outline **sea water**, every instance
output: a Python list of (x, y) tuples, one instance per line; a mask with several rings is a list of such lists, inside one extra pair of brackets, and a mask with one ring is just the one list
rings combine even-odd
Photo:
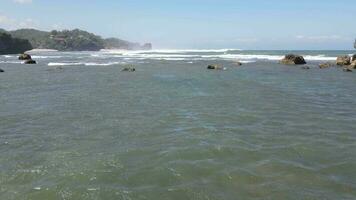
[[(14, 55), (0, 56), (0, 67), (6, 71), (0, 74), (0, 200), (108, 199), (157, 200), (182, 199), (203, 200), (213, 199), (220, 200), (280, 200), (292, 199), (355, 200), (356, 194), (356, 73), (346, 73), (340, 68), (319, 69), (317, 65), (322, 62), (333, 61), (339, 55), (355, 53), (343, 51), (302, 51), (294, 52), (305, 56), (310, 70), (304, 70), (297, 66), (278, 65), (278, 60), (290, 51), (246, 51), (225, 49), (221, 50), (166, 50), (154, 51), (44, 52), (32, 53), (38, 65), (23, 65)], [(205, 68), (209, 64), (217, 64), (227, 67), (225, 71), (210, 71)], [(122, 68), (129, 65), (136, 67), (136, 72), (121, 72)], [(243, 62), (242, 67), (235, 64), (237, 60)]]

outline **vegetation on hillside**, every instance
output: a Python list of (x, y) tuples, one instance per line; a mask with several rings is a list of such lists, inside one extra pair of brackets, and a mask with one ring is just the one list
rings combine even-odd
[(9, 34), (3, 31), (0, 31), (0, 55), (7, 54), (17, 54), (22, 53), (29, 50), (33, 49), (33, 48), (29, 41), (24, 39), (14, 38)]
[(61, 51), (97, 51), (101, 49), (125, 49), (129, 50), (146, 49), (151, 46), (144, 45), (142, 46), (139, 44), (130, 42), (116, 38), (112, 38), (104, 39), (97, 35), (79, 29), (58, 31), (54, 30), (50, 32), (36, 30), (34, 29), (21, 29), (19, 30), (9, 32), (13, 37), (30, 40), (29, 41), (34, 48), (47, 49), (55, 49)]

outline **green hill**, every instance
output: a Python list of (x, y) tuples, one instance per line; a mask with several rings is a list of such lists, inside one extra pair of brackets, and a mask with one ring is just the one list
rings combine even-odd
[(29, 41), (24, 39), (14, 38), (9, 34), (5, 32), (1, 31), (0, 32), (0, 55), (7, 54), (19, 54), (29, 50), (33, 49), (32, 46)]
[(32, 29), (18, 29), (20, 30), (10, 31), (8, 32), (14, 37), (28, 40), (34, 48), (47, 49), (53, 49), (61, 51), (97, 51), (101, 49), (118, 49), (137, 50), (151, 48), (151, 45), (146, 44), (142, 46), (138, 43), (134, 43), (123, 40), (116, 38), (112, 38), (104, 39), (97, 35), (82, 30), (76, 29), (72, 30), (56, 31), (56, 30), (49, 32)]

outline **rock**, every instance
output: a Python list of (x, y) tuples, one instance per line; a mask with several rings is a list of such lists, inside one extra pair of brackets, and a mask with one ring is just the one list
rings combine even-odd
[(29, 60), (27, 60), (23, 63), (26, 64), (37, 64), (36, 61), (35, 61), (31, 59)]
[(122, 69), (122, 71), (129, 72), (134, 72), (137, 70), (133, 67), (126, 67)]
[(241, 66), (243, 64), (239, 61), (236, 61), (235, 64), (237, 66)]
[(0, 69), (0, 73), (6, 72), (2, 69)]
[(351, 63), (351, 57), (349, 56), (339, 56), (337, 59), (336, 64), (340, 66), (350, 65)]
[(319, 63), (319, 68), (322, 69), (328, 68), (332, 66), (332, 64), (330, 63), (321, 63), (320, 65)]
[(356, 61), (356, 55), (355, 53), (352, 57), (352, 61)]
[(302, 66), (301, 69), (304, 69), (307, 70), (311, 68), (308, 66)]
[(353, 70), (348, 67), (346, 67), (342, 69), (344, 70), (342, 71), (347, 72), (352, 72)]
[(218, 65), (208, 65), (207, 69), (214, 70), (225, 70), (227, 69), (223, 67)]
[(303, 56), (291, 54), (287, 55), (286, 54), (285, 58), (280, 61), (281, 64), (290, 65), (301, 65), (306, 64), (306, 62), (304, 58), (303, 57)]
[(17, 58), (20, 60), (31, 60), (32, 59), (30, 55), (28, 54), (24, 54), (26, 53), (22, 54)]
[(349, 67), (353, 69), (356, 69), (356, 60), (352, 62)]

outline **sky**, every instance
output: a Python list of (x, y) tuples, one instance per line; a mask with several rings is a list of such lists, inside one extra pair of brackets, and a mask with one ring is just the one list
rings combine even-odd
[(356, 37), (356, 28), (355, 24), (356, 14), (356, 0), (300, 0), (296, 1), (276, 0), (59, 0), (0, 0), (0, 27), (10, 30), (22, 28), (34, 28), (43, 30), (79, 28), (106, 37), (115, 37), (137, 42), (152, 42), (155, 49), (216, 49), (227, 48), (264, 50), (281, 49), (307, 49), (314, 50), (333, 49), (348, 50), (353, 48), (353, 43)]

